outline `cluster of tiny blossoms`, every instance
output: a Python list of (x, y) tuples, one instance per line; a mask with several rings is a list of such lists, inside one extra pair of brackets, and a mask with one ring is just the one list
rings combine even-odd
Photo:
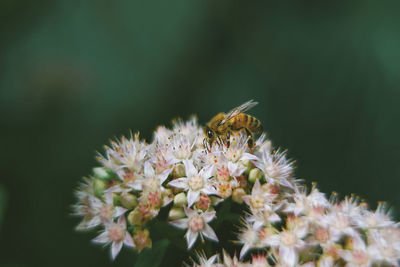
[[(230, 256), (224, 251), (223, 256), (215, 255), (210, 258), (201, 253), (193, 266), (371, 266), (377, 264), (385, 264), (389, 266), (399, 266), (400, 252), (400, 227), (391, 219), (385, 204), (379, 204), (376, 211), (370, 211), (366, 204), (353, 197), (338, 201), (334, 194), (329, 200), (313, 185), (310, 191), (293, 176), (293, 167), (283, 151), (274, 150), (264, 134), (256, 141), (253, 148), (248, 148), (246, 136), (240, 133), (231, 136), (230, 147), (214, 144), (209, 152), (203, 147), (204, 131), (194, 118), (186, 122), (176, 121), (171, 129), (161, 126), (155, 131), (153, 142), (149, 144), (140, 140), (138, 134), (111, 142), (110, 146), (105, 146), (105, 154), (97, 157), (102, 167), (94, 168), (93, 175), (85, 179), (76, 193), (78, 200), (73, 213), (84, 218), (76, 228), (81, 231), (99, 227), (103, 230), (93, 241), (97, 243), (110, 244), (112, 258), (116, 257), (124, 244), (138, 251), (152, 245), (148, 223), (157, 216), (162, 208), (169, 209), (168, 219), (171, 224), (186, 231), (185, 235), (188, 249), (192, 248), (198, 239), (208, 239), (218, 243), (218, 236), (209, 223), (216, 218), (215, 206), (227, 198), (243, 204), (244, 210), (237, 242), (241, 246), (239, 256)], [(250, 250), (256, 251), (249, 262), (243, 261)]]

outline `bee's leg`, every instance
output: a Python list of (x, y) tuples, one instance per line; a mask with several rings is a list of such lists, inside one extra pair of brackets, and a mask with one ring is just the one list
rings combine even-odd
[(228, 129), (226, 137), (227, 142), (226, 145), (227, 143), (227, 148), (231, 147), (230, 146), (230, 132)]
[(246, 128), (245, 129), (248, 140), (247, 145), (248, 143), (249, 148), (252, 148), (254, 144), (253, 136), (251, 132)]
[(206, 153), (209, 149), (208, 148), (208, 143), (205, 137), (203, 140), (203, 144), (204, 148), (206, 151)]
[(220, 139), (220, 136), (217, 136), (217, 142), (220, 147), (222, 143), (221, 137)]

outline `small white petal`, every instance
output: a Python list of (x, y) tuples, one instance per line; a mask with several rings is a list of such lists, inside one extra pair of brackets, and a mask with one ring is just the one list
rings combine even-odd
[(191, 177), (198, 174), (198, 172), (196, 168), (194, 166), (192, 160), (184, 160), (183, 162), (185, 167), (186, 175), (187, 177)]
[(259, 230), (260, 228), (264, 226), (264, 224), (265, 224), (263, 220), (256, 220), (253, 225), (253, 229), (255, 230)]
[(133, 240), (131, 236), (127, 231), (125, 234), (124, 244), (130, 247), (135, 247)]
[(164, 182), (168, 177), (172, 170), (172, 168), (171, 168), (169, 169), (168, 169), (162, 172), (158, 177), (160, 181), (160, 184), (164, 183)]
[(260, 181), (259, 183), (259, 179), (256, 179), (256, 180), (252, 189), (252, 195), (262, 193)]
[(198, 232), (194, 233), (193, 231), (189, 230), (188, 230), (186, 234), (187, 243), (188, 245), (188, 249), (190, 249), (194, 244), (198, 236)]
[(268, 221), (272, 223), (278, 222), (282, 220), (281, 219), (276, 213), (273, 213), (273, 214), (269, 216)]
[(275, 247), (279, 245), (280, 243), (280, 239), (279, 235), (273, 235), (271, 236), (270, 236), (262, 240), (262, 242), (263, 244), (268, 246)]
[(109, 192), (105, 194), (104, 193), (104, 197), (105, 203), (112, 206), (113, 204), (113, 194), (111, 192)]
[(188, 206), (191, 207), (195, 202), (199, 200), (200, 195), (200, 191), (195, 191), (189, 190), (187, 196), (188, 202)]
[(296, 265), (298, 262), (298, 257), (297, 253), (293, 247), (280, 246), (279, 251), (280, 259), (289, 266), (296, 266)]
[(98, 226), (100, 223), (101, 225), (101, 218), (98, 216), (94, 216), (93, 218), (86, 223), (88, 229), (91, 228)]
[(184, 229), (188, 228), (188, 218), (182, 218), (184, 219), (180, 219), (172, 221), (169, 223), (179, 228)]
[(244, 245), (241, 250), (240, 255), (240, 259), (243, 259), (244, 255), (247, 253), (250, 248), (250, 245), (248, 244), (244, 244)]
[(111, 248), (112, 259), (114, 260), (119, 253), (123, 245), (123, 242), (121, 241), (119, 242), (113, 242)]
[(150, 162), (148, 161), (147, 160), (144, 164), (144, 174), (146, 177), (153, 178), (155, 177), (155, 172)]
[(293, 184), (289, 182), (286, 178), (282, 178), (280, 182), (280, 184), (289, 188), (294, 189)]
[(207, 260), (207, 264), (211, 265), (213, 263), (217, 260), (218, 254), (216, 254), (212, 256)]
[(202, 215), (202, 216), (206, 223), (207, 223), (211, 221), (215, 218), (216, 212), (217, 211), (212, 211), (208, 212), (204, 212)]
[(202, 176), (202, 177), (207, 179), (213, 176), (214, 172), (214, 165), (209, 165), (207, 166), (200, 171), (199, 175)]
[(137, 191), (141, 191), (142, 189), (143, 180), (141, 179), (137, 179), (132, 182), (130, 182), (126, 183), (126, 185), (133, 189)]
[(185, 206), (183, 207), (185, 212), (186, 216), (190, 218), (194, 216), (194, 215), (198, 213), (194, 210), (189, 208), (190, 207)]
[(122, 215), (128, 210), (122, 207), (115, 207), (115, 217), (125, 217), (120, 215)]
[(243, 153), (242, 158), (241, 156), (241, 160), (252, 160), (256, 161), (260, 159), (256, 156), (252, 154), (248, 153)]
[(213, 229), (207, 224), (205, 224), (205, 226), (203, 230), (202, 231), (203, 235), (209, 238), (210, 239), (215, 241), (218, 242), (218, 239)]
[(212, 186), (211, 185), (207, 185), (200, 190), (200, 191), (205, 194), (208, 195), (216, 195), (218, 193), (216, 189)]
[(236, 163), (230, 162), (228, 162), (228, 169), (230, 173), (230, 176), (234, 177), (239, 176), (248, 168), (246, 167), (238, 167), (240, 166)]
[(187, 190), (188, 188), (188, 183), (187, 185), (188, 178), (177, 178), (179, 179), (172, 180), (172, 181), (168, 183), (168, 185), (178, 188), (184, 189)]
[(110, 241), (109, 237), (108, 236), (108, 232), (104, 232), (102, 233), (98, 236), (92, 240), (93, 242), (98, 243), (106, 243)]

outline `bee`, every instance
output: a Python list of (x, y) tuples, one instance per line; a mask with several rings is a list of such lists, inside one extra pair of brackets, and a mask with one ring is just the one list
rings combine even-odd
[(258, 133), (263, 131), (263, 126), (259, 120), (247, 114), (243, 113), (259, 103), (252, 100), (249, 100), (243, 104), (233, 109), (226, 114), (224, 113), (220, 113), (215, 116), (208, 122), (204, 128), (204, 133), (206, 137), (203, 141), (204, 147), (209, 151), (214, 141), (216, 141), (220, 144), (225, 143), (229, 148), (230, 144), (230, 137), (233, 132), (238, 132), (244, 130), (248, 138), (248, 145), (251, 149), (254, 143), (253, 138), (253, 133)]

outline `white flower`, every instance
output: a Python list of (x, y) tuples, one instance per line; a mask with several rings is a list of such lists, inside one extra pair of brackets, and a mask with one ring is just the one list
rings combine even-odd
[(179, 178), (169, 182), (169, 186), (170, 185), (174, 187), (183, 189), (188, 192), (187, 194), (188, 202), (188, 206), (191, 207), (195, 202), (199, 200), (201, 192), (207, 195), (215, 194), (217, 193), (214, 187), (212, 181), (208, 178), (212, 178), (213, 169), (214, 165), (209, 165), (205, 167), (198, 172), (196, 168), (191, 160), (184, 160), (183, 162), (185, 167), (186, 177)]
[(181, 120), (178, 120), (173, 123), (173, 131), (174, 133), (182, 135), (186, 137), (197, 146), (201, 145), (204, 137), (202, 128), (197, 124), (197, 118), (193, 115), (189, 120), (185, 122)]
[(148, 161), (144, 163), (144, 178), (142, 186), (143, 191), (147, 190), (158, 189), (158, 187), (162, 186), (162, 185), (168, 177), (172, 170), (172, 168), (167, 169), (162, 172), (158, 174), (157, 175), (152, 165), (149, 161)]
[(154, 133), (154, 135), (153, 140), (154, 138), (153, 144), (157, 145), (158, 146), (163, 147), (167, 145), (169, 145), (170, 142), (169, 139), (172, 134), (172, 131), (164, 126), (159, 126)]
[(306, 194), (306, 187), (295, 187), (294, 190), (295, 191), (292, 196), (294, 200), (294, 203), (287, 203), (285, 209), (282, 211), (289, 212), (293, 213), (297, 216), (301, 215), (306, 215), (313, 211), (314, 208), (320, 208), (318, 207), (326, 208), (330, 205), (324, 194), (319, 192), (320, 191), (314, 185), (309, 195)]
[(223, 266), (226, 267), (250, 267), (253, 266), (249, 263), (246, 263), (240, 262), (236, 255), (235, 255), (231, 258), (229, 254), (224, 250), (223, 251), (223, 259), (224, 263)]
[(377, 208), (375, 212), (370, 211), (366, 209), (362, 210), (361, 216), (356, 216), (355, 220), (359, 227), (363, 228), (363, 229), (367, 228), (370, 229), (383, 228), (393, 226), (396, 222), (392, 221), (389, 215), (390, 211), (385, 204), (386, 203), (379, 203)]
[[(128, 139), (123, 136), (120, 141), (111, 141), (111, 148), (106, 146), (106, 157), (100, 156), (97, 158), (105, 167), (110, 169), (116, 172), (122, 168), (126, 168), (132, 171), (139, 173), (141, 172), (145, 159), (147, 155), (147, 151), (150, 147), (145, 144), (139, 140), (139, 134), (134, 134), (136, 135)], [(122, 179), (124, 178), (120, 177)]]
[(252, 190), (251, 195), (247, 195), (242, 197), (246, 204), (250, 206), (252, 213), (257, 214), (255, 213), (261, 212), (267, 207), (265, 206), (271, 205), (272, 201), (275, 196), (271, 194), (262, 188), (258, 179), (257, 179), (254, 184)]
[(215, 218), (216, 211), (206, 212), (198, 212), (197, 210), (193, 210), (188, 207), (184, 206), (184, 210), (187, 218), (180, 219), (169, 222), (173, 225), (179, 228), (184, 229), (189, 228), (185, 235), (187, 240), (188, 248), (189, 250), (193, 246), (196, 240), (199, 235), (203, 240), (203, 235), (208, 238), (217, 242), (219, 242), (214, 230), (207, 224)]
[(87, 221), (82, 222), (78, 227), (81, 229), (88, 229), (93, 228), (103, 223), (107, 223), (111, 221), (115, 218), (118, 218), (126, 212), (125, 208), (117, 206), (114, 206), (112, 193), (104, 193), (104, 202), (98, 198), (94, 196), (89, 196), (89, 201), (91, 209), (92, 217)]
[(280, 232), (278, 236), (273, 236), (275, 237), (264, 240), (264, 243), (272, 247), (277, 247), (279, 252), (279, 261), (283, 263), (287, 266), (297, 266), (298, 264), (299, 254), (298, 250), (304, 248), (306, 244), (302, 239), (308, 233), (301, 230), (299, 230), (295, 229), (283, 230)]
[(332, 240), (337, 241), (345, 235), (352, 237), (359, 237), (359, 234), (354, 227), (354, 223), (349, 215), (343, 212), (338, 212), (332, 211), (325, 215), (320, 217), (319, 224), (321, 226), (329, 229), (329, 233)]
[(134, 247), (134, 243), (130, 234), (126, 229), (126, 221), (124, 216), (121, 216), (118, 221), (118, 223), (111, 222), (106, 224), (106, 227), (103, 233), (102, 233), (92, 241), (96, 243), (107, 244), (111, 243), (111, 251), (112, 259), (115, 259), (124, 244), (130, 247)]
[[(215, 261), (218, 260), (218, 254), (216, 254), (207, 259), (207, 258), (204, 252), (197, 252), (196, 254), (198, 261), (199, 262), (193, 262), (193, 267), (213, 267), (222, 266), (219, 264), (215, 264)], [(188, 266), (190, 265), (185, 265)]]
[(375, 260), (388, 262), (394, 266), (399, 266), (400, 250), (400, 229), (398, 224), (394, 225), (396, 226), (382, 228), (377, 230), (368, 230), (368, 236), (369, 250), (373, 256)]
[(242, 133), (236, 135), (232, 135), (230, 141), (230, 145), (228, 148), (225, 146), (220, 146), (220, 150), (222, 150), (226, 157), (230, 162), (234, 162), (234, 163), (246, 160), (258, 160), (258, 159), (255, 155), (248, 153), (247, 141), (248, 141), (247, 137)]
[(264, 172), (266, 179), (268, 183), (281, 185), (286, 187), (293, 188), (293, 181), (290, 180), (293, 172), (293, 167), (291, 162), (286, 159), (285, 152), (281, 152), (278, 150), (272, 153), (267, 149), (261, 150), (261, 156), (258, 160), (254, 162), (256, 166)]
[(177, 162), (190, 159), (192, 156), (193, 151), (196, 143), (196, 140), (191, 140), (190, 137), (181, 134), (177, 134), (175, 133), (170, 136), (170, 141), (171, 151), (173, 159)]
[(354, 267), (358, 266), (363, 267), (371, 266), (372, 264), (372, 256), (368, 248), (362, 239), (357, 237), (358, 238), (352, 238), (352, 249), (350, 250), (341, 250), (340, 249), (339, 254), (346, 262), (346, 266), (350, 267)]
[(246, 219), (248, 221), (252, 223), (255, 230), (257, 230), (269, 223), (276, 223), (281, 221), (281, 219), (277, 213), (276, 212), (280, 207), (280, 205), (276, 205), (270, 204), (272, 205), (264, 205), (264, 207), (262, 211), (254, 214), (250, 214)]

